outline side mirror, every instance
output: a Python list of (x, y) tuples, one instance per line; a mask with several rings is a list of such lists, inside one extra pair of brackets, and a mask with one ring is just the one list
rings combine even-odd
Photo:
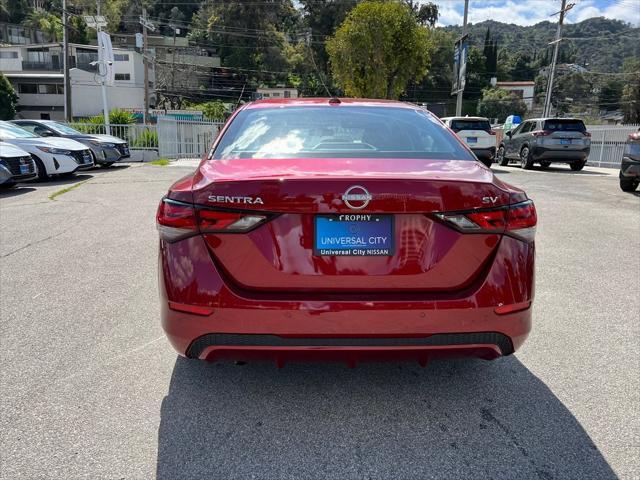
[(57, 136), (55, 133), (49, 130), (42, 130), (36, 132), (39, 136), (44, 137), (50, 137)]
[(505, 131), (505, 135), (509, 137), (510, 139), (512, 136), (512, 131), (510, 130), (506, 132)]

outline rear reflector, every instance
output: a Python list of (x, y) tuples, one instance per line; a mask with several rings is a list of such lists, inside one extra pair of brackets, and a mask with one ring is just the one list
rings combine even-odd
[(535, 236), (535, 227), (537, 223), (537, 216), (534, 204), (530, 199), (504, 208), (481, 210), (476, 210), (468, 212), (461, 212), (449, 214), (445, 213), (436, 214), (436, 217), (454, 226), (462, 232), (475, 233), (504, 233), (528, 241), (533, 241)]
[(514, 304), (502, 305), (494, 309), (494, 313), (501, 315), (512, 313), (525, 310), (529, 308), (532, 302), (530, 301), (523, 302)]
[(205, 208), (196, 208), (192, 205), (164, 198), (158, 208), (156, 219), (161, 238), (167, 241), (172, 242), (201, 233), (236, 233), (247, 232), (269, 218), (267, 215), (259, 215), (243, 212), (210, 210)]
[(168, 304), (169, 308), (173, 310), (193, 314), (204, 316), (207, 316), (213, 313), (214, 309), (210, 307), (194, 305), (180, 303), (169, 301)]

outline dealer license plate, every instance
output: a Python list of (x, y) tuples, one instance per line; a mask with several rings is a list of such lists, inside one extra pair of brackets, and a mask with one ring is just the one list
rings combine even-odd
[(321, 256), (391, 256), (394, 252), (394, 223), (393, 215), (353, 214), (342, 214), (340, 215), (319, 215), (315, 216), (314, 247), (314, 255)]

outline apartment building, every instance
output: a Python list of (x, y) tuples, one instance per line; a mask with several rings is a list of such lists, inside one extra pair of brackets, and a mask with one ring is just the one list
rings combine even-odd
[[(19, 96), (19, 118), (52, 119), (64, 119), (63, 68), (62, 44), (56, 43), (44, 44), (14, 45), (0, 47), (0, 70), (9, 79)], [(74, 117), (87, 117), (102, 113), (102, 98), (100, 88), (100, 77), (95, 63), (98, 56), (96, 45), (69, 44), (72, 111)], [(107, 87), (109, 108), (144, 109), (144, 68), (141, 54), (132, 50), (114, 47), (114, 61), (115, 81), (113, 86)], [(155, 105), (154, 84), (154, 70), (150, 67), (150, 106)]]

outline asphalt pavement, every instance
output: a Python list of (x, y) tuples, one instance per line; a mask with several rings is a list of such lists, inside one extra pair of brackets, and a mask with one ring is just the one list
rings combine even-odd
[[(157, 284), (157, 235), (153, 218), (160, 198), (174, 180), (189, 172), (190, 164), (179, 166), (125, 165), (0, 193), (0, 479), (516, 479), (640, 479), (640, 196), (619, 191), (616, 171), (590, 168), (572, 173), (565, 165), (547, 170), (522, 171), (516, 167), (493, 168), (505, 180), (526, 189), (538, 208), (537, 277), (533, 332), (523, 348), (513, 356), (492, 362), (479, 360), (433, 361), (424, 370), (414, 363), (363, 364), (352, 370), (341, 364), (288, 364), (280, 371), (272, 364), (209, 364), (177, 357), (160, 329)], [(49, 195), (74, 186), (51, 201)]]

